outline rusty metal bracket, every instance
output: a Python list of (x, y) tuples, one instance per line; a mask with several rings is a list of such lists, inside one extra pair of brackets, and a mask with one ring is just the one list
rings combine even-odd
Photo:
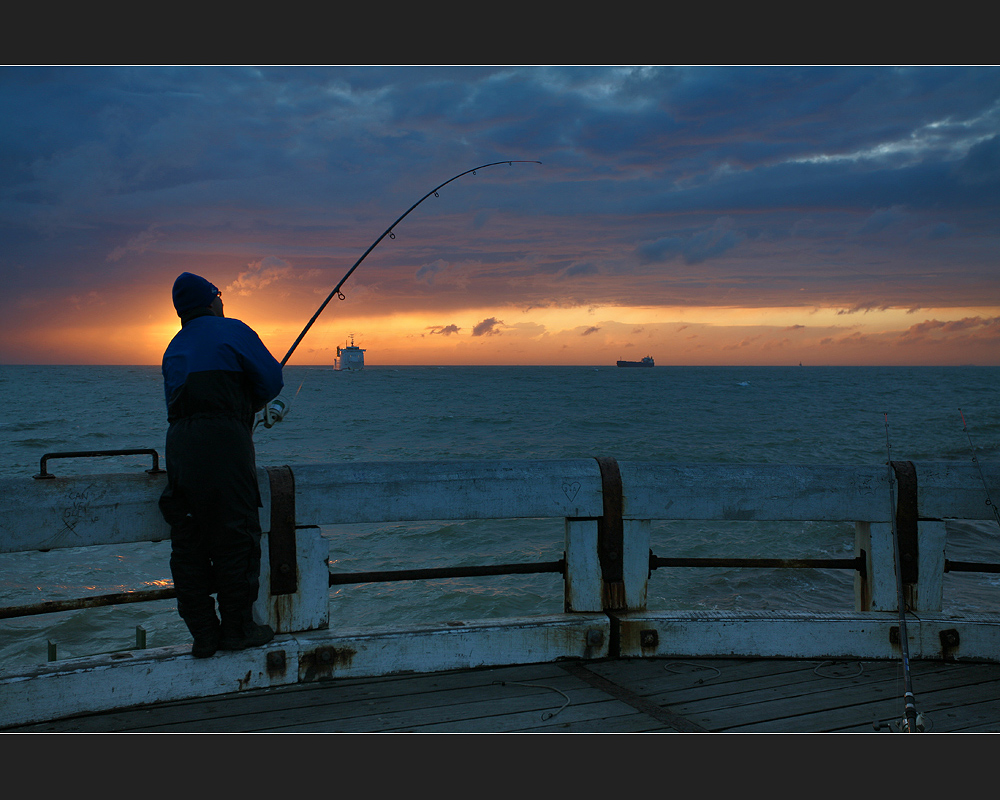
[(270, 527), (268, 544), (270, 571), (270, 595), (294, 594), (297, 590), (297, 569), (296, 554), (294, 477), (289, 466), (265, 468), (269, 476), (270, 492)]
[(896, 523), (900, 552), (901, 578), (904, 585), (915, 585), (918, 581), (918, 534), (917, 530), (918, 514), (918, 493), (917, 478), (914, 463), (907, 461), (903, 462), (893, 461), (891, 465), (895, 475), (897, 484)]
[(602, 573), (604, 592), (603, 603), (605, 611), (620, 610), (626, 607), (624, 587), (624, 564), (623, 490), (620, 470), (616, 460), (609, 457), (596, 457), (601, 472), (602, 486), (603, 514), (598, 520), (598, 552)]
[(956, 653), (961, 643), (960, 636), (958, 629), (953, 628), (939, 631), (939, 638), (941, 646), (941, 652), (943, 660), (947, 661), (955, 659)]

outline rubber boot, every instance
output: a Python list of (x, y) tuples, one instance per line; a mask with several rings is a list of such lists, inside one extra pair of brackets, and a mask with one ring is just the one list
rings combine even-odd
[(274, 637), (274, 632), (270, 626), (258, 624), (253, 620), (252, 611), (252, 605), (245, 605), (232, 614), (223, 612), (221, 631), (218, 649), (229, 651), (238, 650), (264, 645)]
[(218, 649), (221, 633), (220, 622), (215, 612), (214, 603), (210, 595), (197, 598), (197, 602), (191, 602), (190, 597), (184, 601), (178, 594), (178, 610), (194, 640), (191, 653), (196, 658), (205, 658), (213, 656)]
[(193, 631), (194, 641), (191, 652), (193, 657), (198, 658), (205, 658), (213, 656), (219, 648), (220, 642), (220, 628), (217, 622), (214, 627), (209, 626), (204, 629), (197, 632)]

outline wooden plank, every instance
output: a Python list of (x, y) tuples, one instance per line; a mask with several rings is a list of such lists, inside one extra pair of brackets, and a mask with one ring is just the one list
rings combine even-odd
[[(307, 732), (376, 732), (408, 730), (431, 724), (442, 724), (454, 731), (464, 728), (505, 731), (509, 727), (505, 721), (510, 715), (529, 714), (538, 719), (559, 709), (563, 702), (562, 696), (551, 690), (539, 688), (533, 691), (521, 690), (509, 691), (509, 687), (498, 685), (465, 689), (444, 688), (440, 691), (413, 695), (408, 694), (377, 700), (369, 699), (315, 705), (293, 709), (280, 709), (265, 713), (253, 713), (210, 720), (156, 726), (156, 732), (184, 731)], [(584, 702), (599, 699), (600, 693), (588, 688), (566, 686), (577, 700)]]
[(299, 648), (300, 681), (308, 681), (325, 678), (382, 675), (404, 672), (439, 672), (444, 670), (548, 662), (564, 658), (598, 658), (607, 656), (610, 642), (610, 623), (607, 615), (582, 613), (500, 619), (475, 620), (457, 624), (420, 625), (403, 630), (386, 627), (319, 632), (306, 632), (295, 635)]
[(571, 612), (601, 612), (603, 608), (603, 583), (600, 563), (598, 556), (598, 523), (596, 519), (566, 519), (564, 524), (565, 536), (566, 569), (565, 576), (565, 610)]
[(334, 678), (382, 675), (411, 671), (424, 673), (510, 664), (545, 663), (568, 657), (593, 658), (606, 656), (610, 640), (609, 619), (604, 613), (471, 621), (463, 624), (421, 625), (404, 631), (385, 627), (346, 631), (313, 631), (277, 636), (264, 647), (218, 654), (210, 659), (191, 659), (189, 646), (171, 647), (76, 659), (16, 674), (0, 673), (0, 726), (9, 726), (56, 717), (194, 697), (206, 697), (234, 691)]
[[(654, 657), (694, 658), (739, 656), (747, 658), (855, 659), (876, 660), (899, 658), (899, 648), (892, 640), (891, 631), (899, 625), (897, 614), (889, 612), (856, 612), (816, 613), (789, 611), (671, 611), (667, 612), (638, 612), (614, 614), (620, 628), (620, 654), (624, 657)], [(909, 650), (911, 659), (933, 659), (941, 657), (941, 632), (956, 630), (961, 643), (953, 652), (954, 656), (969, 660), (1000, 661), (1000, 615), (953, 616), (946, 614), (923, 614), (908, 619)]]
[(615, 700), (607, 700), (584, 703), (575, 700), (553, 716), (545, 718), (534, 711), (502, 716), (478, 717), (463, 721), (420, 725), (399, 729), (399, 732), (438, 733), (476, 733), (499, 732), (522, 733), (573, 733), (596, 732), (602, 733), (625, 732), (667, 732), (672, 730), (653, 718)]
[(600, 472), (595, 459), (568, 460), (389, 462), (358, 463), (351, 462), (294, 466), (297, 524), (322, 525), (349, 522), (369, 522), (536, 517), (597, 517), (603, 513)]
[[(411, 520), (537, 517), (597, 517), (603, 513), (600, 473), (595, 459), (342, 463), (293, 466), (298, 525)], [(883, 466), (777, 465), (680, 465), (652, 462), (620, 462), (625, 518), (640, 520), (888, 521), (888, 479)], [(61, 475), (49, 481), (26, 477), (0, 479), (0, 552), (164, 540), (170, 534), (156, 506), (166, 478), (140, 470), (133, 474)], [(978, 471), (970, 465), (947, 462), (916, 462), (919, 514), (932, 519), (991, 519)], [(266, 467), (257, 471), (265, 506), (261, 509), (262, 529), (269, 529)], [(992, 491), (1000, 495), (1000, 466), (983, 464)]]
[[(5, 727), (62, 716), (79, 715), (113, 709), (179, 699), (211, 696), (236, 691), (286, 684), (295, 680), (298, 670), (294, 641), (289, 635), (278, 635), (264, 647), (221, 653), (209, 659), (192, 659), (189, 646), (174, 646), (93, 656), (56, 662), (19, 673), (0, 673), (0, 725)], [(287, 669), (277, 670), (269, 666), (268, 655), (275, 651), (287, 653)]]
[[(556, 732), (669, 731), (671, 726), (567, 672), (560, 664), (540, 664), (428, 674), (345, 679), (234, 693), (203, 701), (193, 700), (11, 729), (21, 731), (272, 731), (307, 732), (424, 731), (428, 732), (521, 731)], [(872, 720), (891, 721), (902, 713), (896, 664), (889, 662), (865, 663), (862, 674), (855, 674), (853, 664), (829, 664), (821, 661), (702, 659), (680, 662), (665, 659), (589, 662), (579, 665), (651, 703), (666, 704), (669, 712), (694, 720), (707, 729), (732, 732), (873, 731)], [(917, 662), (914, 679), (918, 707), (936, 731), (997, 730), (1000, 708), (1000, 665)], [(680, 663), (687, 671), (674, 673), (665, 668)], [(819, 677), (832, 668), (835, 678)]]
[[(962, 722), (943, 730), (965, 733), (1000, 732), (1000, 699), (975, 705), (963, 707)], [(930, 733), (939, 730), (935, 725), (937, 717), (935, 714), (931, 719)]]
[[(279, 709), (266, 713), (247, 714), (237, 720), (230, 718), (229, 730), (233, 721), (238, 722), (238, 730), (316, 732), (400, 731), (442, 727), (455, 731), (489, 730), (494, 731), (512, 730), (557, 716), (566, 702), (565, 693), (579, 710), (606, 698), (599, 692), (564, 673), (529, 682), (497, 680), (472, 686), (454, 686), (448, 675), (436, 691), (412, 692), (408, 681), (396, 687), (402, 691), (394, 695), (347, 700), (340, 698), (331, 703), (316, 702), (294, 709)], [(334, 691), (323, 693), (329, 698)], [(156, 730), (176, 729), (160, 727)]]
[(30, 477), (0, 479), (0, 553), (88, 546), (98, 544), (119, 544), (169, 539), (169, 528), (164, 521), (157, 504), (166, 482), (165, 474), (148, 475), (140, 469), (136, 474), (64, 476), (49, 480), (35, 480)]
[(705, 729), (686, 718), (675, 713), (665, 706), (650, 701), (617, 682), (595, 673), (580, 663), (568, 663), (563, 666), (567, 671), (610, 695), (624, 702), (644, 714), (659, 721), (668, 729), (679, 732), (705, 732)]
[[(481, 732), (512, 732), (532, 730), (551, 719), (591, 720), (608, 716), (628, 714), (635, 712), (623, 704), (612, 701), (599, 702), (600, 693), (588, 688), (570, 693), (572, 710), (566, 718), (567, 710), (560, 711), (564, 699), (556, 694), (556, 702), (542, 693), (531, 696), (511, 696), (500, 701), (485, 697), (479, 701), (433, 708), (433, 714), (417, 711), (392, 713), (380, 717), (378, 730), (388, 732), (451, 732), (458, 733)], [(345, 727), (338, 721), (336, 731), (363, 731), (373, 729), (365, 726)], [(316, 730), (315, 725), (296, 730)], [(591, 706), (596, 704), (598, 711), (593, 711)]]
[(837, 686), (832, 686), (830, 682), (817, 678), (811, 670), (804, 669), (793, 673), (763, 677), (749, 681), (732, 682), (725, 687), (725, 691), (712, 692), (711, 685), (674, 693), (669, 698), (687, 714), (714, 714), (713, 726), (724, 726), (730, 724), (725, 715), (731, 714), (733, 718), (745, 722), (757, 719), (757, 712), (764, 719), (770, 714), (781, 714), (781, 707), (786, 706), (794, 711), (798, 708), (818, 708), (826, 710), (837, 707), (846, 689), (852, 703), (878, 692), (883, 696), (896, 697), (902, 694), (894, 691), (895, 677), (891, 675), (875, 676), (862, 675), (852, 678), (846, 678)]
[[(902, 682), (894, 677), (852, 679), (832, 688), (813, 682), (789, 685), (786, 690), (779, 686), (762, 687), (727, 695), (723, 704), (716, 698), (674, 705), (676, 710), (715, 730), (736, 730), (744, 732), (818, 730), (834, 731), (866, 721), (895, 719), (902, 714)], [(937, 670), (918, 676), (914, 674), (914, 688), (919, 697), (917, 710), (934, 708), (932, 697), (941, 686), (950, 687), (956, 676), (955, 672)], [(960, 673), (971, 677), (993, 674), (992, 665), (966, 665)], [(964, 696), (969, 697), (971, 693), (964, 687)]]
[(569, 721), (564, 718), (558, 719), (551, 724), (516, 730), (515, 732), (548, 733), (597, 733), (601, 734), (620, 733), (675, 733), (676, 731), (664, 725), (637, 711), (627, 715), (614, 717), (604, 717), (587, 720)]
[(685, 520), (849, 521), (890, 521), (887, 468), (819, 465), (800, 466), (759, 464), (747, 465), (711, 464), (685, 465), (624, 461), (619, 463), (623, 483), (625, 517), (640, 519)]
[(934, 519), (994, 519), (992, 507), (986, 504), (988, 495), (983, 485), (983, 475), (987, 482), (990, 495), (995, 498), (1000, 496), (1000, 465), (981, 463), (982, 476), (976, 466), (964, 460), (951, 462), (915, 462), (918, 488), (918, 512), (920, 517)]
[(617, 682), (644, 696), (705, 684), (724, 685), (731, 681), (746, 680), (768, 675), (776, 675), (807, 669), (812, 662), (766, 659), (712, 659), (682, 660), (666, 658), (624, 659), (595, 662), (587, 666), (590, 670)]
[(780, 713), (778, 704), (784, 701), (791, 709), (813, 709), (818, 686), (810, 670), (764, 676), (748, 681), (731, 682), (723, 686), (709, 684), (649, 697), (652, 702), (669, 704), (674, 711), (709, 729), (718, 730)]
[(988, 707), (982, 702), (970, 702), (970, 695), (976, 698), (989, 699), (1000, 698), (1000, 674), (993, 671), (994, 680), (982, 680), (968, 684), (943, 687), (929, 691), (926, 687), (921, 691), (918, 709), (924, 716), (930, 729), (941, 732), (962, 731), (969, 725), (997, 725), (1000, 721), (996, 706)]
[[(603, 674), (612, 674), (620, 683), (683, 716), (693, 718), (712, 730), (740, 730), (805, 731), (851, 729), (872, 729), (872, 720), (891, 720), (901, 709), (901, 693), (898, 662), (841, 663), (789, 661), (745, 661), (701, 660), (690, 663), (691, 671), (686, 675), (664, 673), (663, 667), (672, 662), (661, 660), (635, 660), (624, 662), (601, 662), (587, 667)], [(926, 696), (931, 690), (959, 682), (970, 687), (957, 689), (959, 699), (978, 699), (981, 695), (972, 687), (979, 678), (1000, 674), (998, 665), (952, 664), (920, 662), (915, 667), (915, 685), (921, 701), (938, 712), (939, 696)], [(743, 724), (755, 714), (766, 719), (760, 723)], [(832, 669), (839, 670), (839, 676), (822, 678)], [(721, 670), (716, 676), (703, 667)], [(881, 688), (870, 690), (871, 683)]]
[(493, 669), (468, 670), (415, 675), (341, 679), (292, 685), (265, 691), (254, 690), (217, 695), (211, 698), (191, 699), (22, 726), (15, 730), (57, 731), (140, 730), (159, 726), (199, 724), (210, 718), (223, 718), (235, 720), (257, 714), (318, 708), (368, 701), (378, 703), (397, 697), (438, 692), (444, 687), (465, 688), (486, 686), (501, 678), (509, 680), (546, 680), (566, 677), (564, 673), (556, 664), (539, 664)]

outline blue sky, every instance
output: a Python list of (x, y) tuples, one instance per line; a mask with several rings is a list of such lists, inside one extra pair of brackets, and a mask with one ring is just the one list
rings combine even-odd
[(0, 267), (6, 288), (0, 299), (0, 363), (155, 363), (175, 323), (168, 288), (179, 271), (198, 271), (223, 288), (228, 312), (253, 324), (276, 353), (282, 355), (322, 299), (380, 232), (431, 188), (469, 168), (503, 159), (543, 162), (492, 167), (453, 182), (421, 205), (367, 258), (301, 346), (300, 361), (320, 363), (355, 330), (382, 363), (592, 363), (654, 351), (658, 363), (798, 363), (1000, 363), (1000, 70), (992, 67), (712, 67), (136, 67), (0, 68)]

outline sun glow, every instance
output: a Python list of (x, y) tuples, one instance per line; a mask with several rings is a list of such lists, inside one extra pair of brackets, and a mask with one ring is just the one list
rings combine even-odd
[[(341, 306), (326, 318), (320, 317), (299, 344), (288, 363), (302, 365), (333, 364), (337, 346), (346, 345), (353, 334), (357, 345), (366, 349), (367, 365), (476, 364), (600, 365), (652, 355), (658, 364), (937, 364), (960, 363), (1000, 364), (1000, 309), (984, 308), (847, 310), (835, 307), (789, 307), (743, 308), (729, 307), (553, 306), (529, 308), (498, 306), (425, 313), (413, 312), (372, 315), (346, 314)], [(46, 329), (8, 335), (1, 344), (4, 363), (77, 364), (159, 364), (165, 346), (180, 327), (178, 318), (159, 311), (142, 322), (131, 320), (117, 323), (101, 313), (49, 325)], [(253, 327), (276, 358), (283, 358), (302, 328), (255, 305), (238, 309), (235, 301), (227, 310)]]

